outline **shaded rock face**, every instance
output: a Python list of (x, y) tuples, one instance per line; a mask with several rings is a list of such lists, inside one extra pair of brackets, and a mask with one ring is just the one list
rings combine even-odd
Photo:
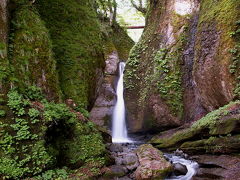
[(232, 103), (210, 113), (201, 119), (194, 123), (189, 127), (178, 128), (175, 132), (173, 130), (161, 133), (160, 136), (156, 136), (151, 140), (158, 148), (171, 150), (180, 148), (185, 152), (192, 154), (198, 153), (199, 154), (205, 153), (218, 154), (238, 153), (240, 146), (239, 138), (240, 136), (239, 132), (240, 128), (240, 101), (235, 101), (237, 102)]
[[(236, 27), (236, 21), (240, 18), (239, 9), (239, 3), (221, 0), (216, 7), (213, 0), (196, 1), (198, 0), (183, 0), (157, 1), (150, 1), (150, 8), (144, 33), (139, 43), (135, 45), (131, 52), (127, 63), (125, 77), (127, 90), (126, 95), (126, 104), (128, 111), (128, 119), (130, 131), (135, 132), (154, 130), (164, 130), (178, 126), (185, 123), (190, 123), (198, 120), (208, 113), (221, 107), (227, 104), (234, 99), (234, 90), (236, 86), (236, 78), (229, 71), (229, 67), (232, 62), (232, 54), (228, 51), (236, 45), (235, 40), (229, 36), (229, 32)], [(226, 12), (231, 12), (228, 16)]]
[(150, 179), (164, 179), (172, 169), (172, 167), (170, 163), (166, 161), (167, 160), (163, 157), (163, 153), (151, 145), (145, 144), (146, 145), (142, 145), (137, 149), (137, 153), (139, 160), (140, 165), (135, 172), (135, 176), (137, 180)]
[(134, 43), (130, 37), (127, 34), (118, 24), (114, 24), (111, 28), (108, 23), (102, 22), (105, 28), (102, 33), (105, 37), (103, 45), (105, 62), (105, 66), (104, 70), (99, 72), (98, 75), (96, 94), (96, 99), (90, 113), (90, 120), (97, 124), (97, 125), (102, 126), (108, 129), (112, 128), (111, 127), (111, 122), (113, 110), (116, 102), (116, 96), (115, 87), (117, 83), (118, 77), (118, 65), (120, 61), (126, 61), (129, 52)]
[(240, 158), (238, 157), (226, 155), (217, 156), (205, 155), (201, 155), (197, 156), (193, 156), (193, 159), (197, 161), (198, 162), (200, 167), (196, 175), (193, 179), (194, 180), (198, 180), (219, 179), (239, 179), (240, 175), (239, 169), (240, 167)]
[(118, 53), (114, 50), (107, 58), (105, 62), (106, 62), (106, 66), (104, 71), (104, 75), (98, 80), (100, 81), (99, 86), (98, 95), (93, 108), (92, 109), (90, 113), (90, 120), (100, 126), (110, 127), (110, 122), (112, 115), (113, 110), (116, 100), (116, 96), (114, 87), (114, 83), (117, 79), (117, 67), (119, 60)]
[(0, 33), (0, 37), (1, 41), (5, 42), (6, 44), (8, 33), (7, 34), (8, 30), (8, 13), (7, 8), (8, 0), (2, 0), (0, 3), (0, 26), (1, 24)]

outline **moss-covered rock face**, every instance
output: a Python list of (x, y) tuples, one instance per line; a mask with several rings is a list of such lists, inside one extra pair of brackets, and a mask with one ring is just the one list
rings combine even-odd
[[(239, 49), (238, 45), (239, 41), (238, 35), (239, 27), (239, 2), (232, 0), (221, 0), (216, 7), (214, 0), (204, 0), (200, 2), (188, 0), (180, 2), (175, 0), (165, 1), (159, 1), (150, 2), (145, 31), (141, 39), (132, 49), (127, 63), (125, 80), (127, 89), (126, 98), (130, 130), (134, 131), (166, 129), (170, 127), (176, 126), (182, 123), (196, 121), (208, 113), (228, 103), (238, 96), (239, 73), (236, 67), (239, 65), (238, 59), (239, 53)], [(181, 3), (189, 4), (188, 8), (182, 8)]]
[(215, 1), (211, 0), (205, 0), (200, 3), (201, 5), (198, 26), (196, 36), (195, 55), (193, 71), (194, 81), (196, 82), (196, 86), (197, 92), (201, 98), (200, 97), (201, 103), (207, 111), (211, 111), (220, 107), (226, 104), (233, 99), (234, 95), (234, 89), (236, 85), (236, 79), (229, 71), (229, 67), (232, 64), (237, 63), (232, 61), (233, 55), (228, 51), (236, 46), (236, 40), (231, 36), (231, 32), (236, 31), (236, 24), (240, 17), (240, 5), (238, 1), (232, 0), (220, 0), (216, 6)]
[[(8, 94), (8, 102), (1, 102), (0, 120), (0, 143), (1, 147), (0, 152), (0, 178), (20, 179), (25, 176), (32, 176), (40, 173), (49, 168), (52, 168), (63, 165), (73, 168), (78, 168), (92, 161), (101, 162), (101, 167), (104, 163), (105, 146), (103, 144), (101, 135), (98, 131), (93, 123), (87, 121), (83, 122), (79, 117), (77, 112), (71, 109), (64, 104), (49, 103), (40, 92), (40, 89), (33, 88), (21, 94), (16, 90), (11, 90)], [(2, 105), (7, 105), (8, 109), (2, 109)]]
[(4, 78), (5, 80), (8, 74), (9, 70), (7, 55), (7, 50), (8, 32), (8, 26), (9, 22), (8, 17), (8, 8), (7, 10), (8, 1), (6, 0), (4, 0), (0, 2), (0, 28), (1, 26), (0, 33), (0, 93), (3, 94), (6, 88), (6, 82), (4, 82)]
[(81, 1), (77, 0), (72, 0), (68, 1), (62, 0), (50, 0), (48, 1), (37, 1), (37, 6), (42, 18), (43, 18), (50, 32), (51, 38), (53, 41), (53, 48), (57, 62), (57, 68), (59, 73), (60, 85), (65, 98), (72, 98), (79, 104), (81, 104), (84, 108), (93, 103), (95, 91), (97, 74), (96, 73), (96, 68), (102, 68), (104, 64), (101, 42), (101, 36), (99, 23), (94, 9), (93, 8), (93, 1), (85, 0)]
[(150, 5), (147, 21), (147, 25), (143, 34), (139, 42), (132, 49), (127, 63), (126, 74), (125, 78), (127, 91), (126, 96), (127, 107), (128, 111), (129, 124), (131, 131), (137, 131), (173, 127), (179, 125), (183, 114), (183, 100), (182, 77), (182, 73), (181, 69), (183, 52), (186, 41), (187, 26), (189, 22), (189, 15), (181, 15), (176, 13), (174, 6), (176, 1), (153, 1)]
[(204, 117), (193, 124), (188, 128), (169, 134), (168, 132), (164, 132), (159, 136), (155, 136), (150, 142), (154, 144), (159, 148), (168, 149), (175, 149), (180, 148), (187, 152), (192, 153), (205, 153), (203, 152), (212, 153), (227, 153), (236, 152), (240, 145), (239, 140), (239, 135), (240, 113), (240, 102), (236, 101), (229, 104), (223, 107), (208, 114)]
[(49, 100), (58, 100), (61, 95), (59, 88), (57, 71), (56, 70), (56, 63), (53, 57), (52, 48), (52, 44), (49, 35), (48, 31), (35, 8), (31, 6), (26, 5), (19, 5), (14, 14), (12, 18), (12, 22), (10, 38), (9, 52), (10, 64), (13, 72), (13, 76), (11, 79), (15, 85), (24, 90), (27, 86), (36, 85), (42, 88), (44, 92)]

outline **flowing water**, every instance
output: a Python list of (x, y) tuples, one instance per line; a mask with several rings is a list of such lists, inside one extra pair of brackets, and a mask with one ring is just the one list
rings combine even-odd
[(127, 133), (125, 111), (125, 106), (123, 94), (124, 93), (123, 80), (125, 65), (125, 63), (124, 62), (120, 62), (119, 65), (119, 78), (116, 89), (117, 99), (117, 101), (113, 111), (113, 118), (112, 137), (112, 142), (115, 143), (124, 143), (131, 142), (131, 141), (128, 137)]
[(185, 159), (181, 157), (169, 154), (165, 154), (165, 157), (170, 160), (173, 164), (178, 163), (179, 163), (186, 166), (187, 170), (187, 174), (186, 175), (176, 176), (174, 175), (164, 180), (189, 180), (196, 174), (198, 167), (198, 163), (190, 160)]

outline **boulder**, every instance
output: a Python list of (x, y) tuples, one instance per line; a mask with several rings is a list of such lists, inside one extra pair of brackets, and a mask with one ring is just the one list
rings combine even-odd
[(123, 146), (120, 144), (111, 144), (109, 148), (110, 151), (113, 152), (123, 152)]
[(186, 175), (188, 171), (186, 166), (180, 163), (175, 163), (173, 164), (174, 174), (178, 176), (181, 175)]
[(141, 145), (137, 150), (137, 154), (139, 159), (139, 162), (140, 164), (135, 172), (135, 176), (136, 180), (152, 179), (156, 178), (157, 179), (164, 179), (172, 170), (172, 165), (164, 158), (163, 153), (149, 144), (143, 144), (145, 145)]

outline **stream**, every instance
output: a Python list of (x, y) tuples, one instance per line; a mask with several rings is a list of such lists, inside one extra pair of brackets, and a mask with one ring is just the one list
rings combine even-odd
[[(118, 174), (122, 174), (122, 176), (121, 177), (113, 178), (113, 180), (135, 180), (135, 171), (139, 165), (137, 153), (136, 155), (136, 149), (141, 145), (145, 143), (122, 143), (108, 144), (108, 149), (110, 152), (112, 157), (115, 161), (115, 163), (112, 167), (113, 175), (114, 173)], [(171, 154), (167, 153), (164, 153), (164, 157), (175, 167), (174, 165), (177, 164), (181, 164), (181, 167), (186, 169), (186, 173), (183, 173), (185, 172), (179, 174), (179, 171), (174, 168), (174, 171), (168, 175), (169, 176), (164, 179), (167, 180), (189, 180), (196, 174), (198, 167), (198, 163), (189, 159), (185, 159), (186, 154), (182, 153), (182, 154), (176, 151)]]

